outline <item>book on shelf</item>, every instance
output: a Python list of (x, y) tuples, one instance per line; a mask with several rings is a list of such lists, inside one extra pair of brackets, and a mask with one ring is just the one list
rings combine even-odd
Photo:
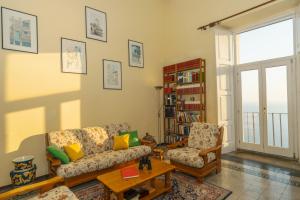
[(177, 82), (180, 84), (184, 84), (188, 83), (199, 82), (200, 80), (199, 72), (187, 71), (185, 72), (179, 72), (177, 76)]
[(174, 82), (175, 80), (175, 75), (167, 75), (165, 76), (164, 77), (164, 81), (167, 82)]
[(165, 108), (165, 117), (167, 118), (171, 118), (175, 117), (175, 114), (176, 110), (175, 106), (170, 106), (166, 105)]
[(181, 125), (183, 124), (179, 125), (178, 126), (178, 134), (183, 135), (184, 135), (188, 136), (190, 132), (190, 126), (186, 125)]
[(178, 112), (177, 113), (177, 121), (180, 123), (188, 123), (197, 122), (201, 120), (200, 115), (200, 114), (192, 112), (184, 112), (180, 111)]
[(202, 91), (201, 87), (191, 87), (189, 88), (177, 88), (177, 93), (178, 95), (193, 94), (197, 94), (202, 92)]
[(176, 134), (172, 134), (170, 135), (166, 135), (165, 138), (165, 142), (169, 144), (170, 144), (181, 141), (187, 136), (185, 135)]
[(176, 94), (167, 94), (169, 95), (165, 95), (165, 105), (176, 105)]
[(125, 179), (127, 179), (134, 178), (139, 176), (139, 171), (137, 167), (135, 166), (129, 166), (131, 167), (127, 167), (120, 169), (122, 177)]

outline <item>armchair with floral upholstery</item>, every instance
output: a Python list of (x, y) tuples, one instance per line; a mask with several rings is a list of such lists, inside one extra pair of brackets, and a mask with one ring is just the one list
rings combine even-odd
[(214, 124), (206, 123), (195, 122), (192, 123), (189, 137), (184, 140), (169, 146), (169, 150), (167, 154), (169, 158), (171, 163), (175, 166), (177, 170), (190, 174), (198, 178), (199, 182), (203, 182), (204, 177), (216, 169), (216, 173), (219, 173), (221, 170), (221, 155), (222, 141), (224, 128), (218, 126)]
[[(12, 199), (17, 199), (38, 200), (78, 200), (78, 199), (72, 191), (67, 187), (62, 185), (64, 180), (63, 177), (62, 177), (57, 176), (50, 179), (35, 183), (16, 188), (3, 193), (0, 193), (0, 198), (1, 200)], [(22, 196), (17, 196), (20, 195)]]

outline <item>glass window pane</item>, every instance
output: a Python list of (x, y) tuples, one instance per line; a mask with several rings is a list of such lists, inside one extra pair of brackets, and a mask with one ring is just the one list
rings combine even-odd
[(259, 83), (258, 70), (248, 70), (250, 71), (245, 71), (241, 72), (241, 82), (242, 102), (243, 134), (243, 142), (245, 143), (260, 144), (259, 113)]
[(293, 34), (293, 19), (289, 19), (284, 21), (273, 24), (259, 28), (249, 31), (238, 34), (236, 38), (237, 44), (237, 53), (238, 63), (240, 64), (258, 61), (265, 60), (294, 55)]
[(287, 66), (277, 66), (279, 67), (266, 68), (266, 86), (267, 108), (267, 125), (268, 141), (268, 145), (277, 147), (288, 148), (289, 144), (288, 127), (288, 114), (287, 81)]

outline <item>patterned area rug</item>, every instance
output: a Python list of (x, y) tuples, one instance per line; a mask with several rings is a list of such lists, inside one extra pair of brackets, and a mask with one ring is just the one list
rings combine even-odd
[[(156, 198), (156, 200), (223, 200), (227, 198), (232, 192), (223, 188), (207, 183), (199, 184), (195, 178), (178, 172), (175, 172), (172, 177), (172, 181), (173, 187), (172, 192), (168, 193)], [(71, 188), (77, 197), (81, 200), (103, 200), (104, 186), (97, 181), (94, 181), (84, 184)]]

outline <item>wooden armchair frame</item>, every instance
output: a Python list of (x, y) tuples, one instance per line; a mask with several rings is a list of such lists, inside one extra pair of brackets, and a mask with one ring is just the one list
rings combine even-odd
[(39, 190), (40, 193), (44, 193), (54, 188), (54, 186), (62, 184), (64, 180), (63, 177), (61, 177), (57, 176), (47, 180), (32, 184), (20, 187), (6, 192), (0, 194), (0, 199), (3, 200), (8, 199), (17, 195), (19, 195), (27, 193), (33, 191)]
[[(224, 127), (220, 127), (219, 130), (219, 137), (218, 135), (216, 146), (205, 150), (200, 152), (199, 155), (203, 158), (204, 162), (204, 166), (202, 168), (198, 168), (192, 167), (179, 163), (175, 161), (171, 160), (171, 164), (173, 164), (176, 168), (176, 170), (184, 172), (193, 176), (197, 177), (199, 182), (203, 182), (205, 176), (206, 176), (213, 171), (216, 170), (216, 174), (221, 172), (221, 153), (223, 138)], [(168, 146), (170, 149), (174, 149), (174, 148), (186, 146), (188, 142), (188, 138), (185, 138), (184, 140)], [(208, 163), (208, 159), (207, 154), (212, 152), (215, 153), (216, 157), (214, 160)]]

